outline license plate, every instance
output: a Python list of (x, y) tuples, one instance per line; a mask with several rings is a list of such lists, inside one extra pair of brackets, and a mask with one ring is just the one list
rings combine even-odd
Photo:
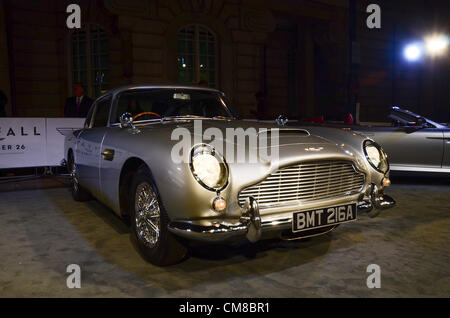
[(293, 214), (292, 232), (299, 232), (317, 228), (325, 227), (329, 226), (348, 222), (356, 220), (357, 215), (356, 210), (356, 204), (349, 204), (340, 206), (323, 208), (314, 210), (297, 212)]

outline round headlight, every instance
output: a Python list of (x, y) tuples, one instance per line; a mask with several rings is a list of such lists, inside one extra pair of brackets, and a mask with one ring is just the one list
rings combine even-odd
[(209, 145), (205, 144), (194, 146), (191, 152), (191, 158), (190, 165), (191, 171), (195, 179), (205, 188), (212, 191), (218, 191), (223, 189), (228, 184), (228, 167), (223, 157), (215, 151), (215, 149)]
[(364, 148), (364, 153), (371, 166), (381, 173), (386, 173), (389, 169), (389, 165), (386, 154), (383, 150), (380, 145), (377, 144), (377, 143), (370, 140), (366, 140), (364, 143), (363, 150)]

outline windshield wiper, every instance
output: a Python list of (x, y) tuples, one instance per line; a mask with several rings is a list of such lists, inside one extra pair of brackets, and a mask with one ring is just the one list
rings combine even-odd
[(193, 119), (191, 118), (198, 119), (210, 119), (207, 117), (195, 115), (180, 115), (178, 116), (166, 116), (161, 118), (161, 121), (169, 120), (186, 119)]
[(212, 117), (212, 119), (217, 120), (224, 120), (233, 119), (232, 117), (226, 116), (216, 116)]
[(163, 117), (160, 119), (158, 119), (162, 122), (165, 121), (185, 119), (202, 119), (206, 120), (210, 119), (215, 120), (223, 120), (232, 119), (232, 117), (220, 116), (207, 117), (203, 116), (195, 115), (181, 115), (179, 116), (169, 116)]

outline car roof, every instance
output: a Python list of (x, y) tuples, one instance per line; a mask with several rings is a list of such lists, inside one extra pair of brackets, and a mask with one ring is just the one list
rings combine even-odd
[(104, 94), (100, 97), (107, 95), (115, 95), (118, 93), (125, 91), (139, 89), (192, 89), (208, 91), (212, 92), (221, 93), (219, 90), (212, 88), (200, 86), (192, 85), (167, 84), (131, 84), (129, 85), (123, 86), (110, 90)]

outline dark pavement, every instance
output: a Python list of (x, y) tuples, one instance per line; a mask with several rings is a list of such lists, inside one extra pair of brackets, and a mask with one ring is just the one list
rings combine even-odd
[[(30, 184), (22, 191), (18, 185), (10, 189), (0, 186), (0, 297), (177, 297), (421, 297), (450, 297), (450, 178), (396, 177), (388, 193), (397, 200), (397, 206), (374, 219), (362, 215), (357, 222), (342, 225), (332, 233), (305, 241), (286, 242), (282, 241), (263, 241), (255, 245), (245, 244), (238, 247), (203, 246), (194, 248), (186, 261), (175, 266), (159, 268), (147, 263), (140, 257), (133, 244), (127, 226), (108, 209), (96, 201), (81, 203), (73, 201), (68, 188), (62, 187), (66, 182), (53, 181), (53, 188), (30, 190)], [(66, 267), (70, 264), (81, 265), (81, 289), (68, 289), (66, 285)], [(365, 270), (370, 263), (381, 266), (381, 289), (370, 289), (365, 285), (368, 274)]]

